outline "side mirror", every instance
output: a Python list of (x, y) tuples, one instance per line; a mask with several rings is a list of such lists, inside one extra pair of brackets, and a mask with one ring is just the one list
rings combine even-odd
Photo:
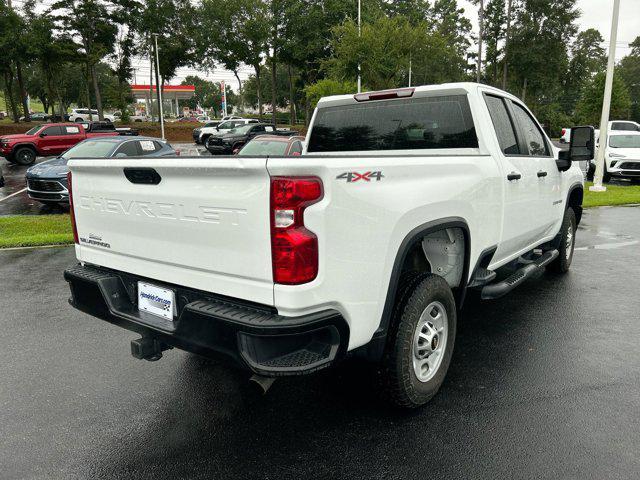
[(571, 162), (580, 161), (589, 161), (594, 158), (595, 146), (595, 137), (593, 126), (580, 126), (578, 127), (572, 127), (571, 130), (569, 149), (561, 151), (559, 153), (557, 164), (560, 171), (565, 171), (570, 168)]

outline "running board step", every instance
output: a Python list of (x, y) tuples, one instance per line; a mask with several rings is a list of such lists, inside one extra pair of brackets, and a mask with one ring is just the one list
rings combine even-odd
[(494, 280), (496, 276), (496, 272), (483, 268), (478, 268), (475, 273), (473, 278), (467, 287), (474, 288), (481, 287), (488, 284)]
[(487, 285), (481, 289), (481, 299), (495, 299), (503, 296), (519, 285), (532, 275), (540, 270), (557, 258), (559, 254), (558, 250), (551, 250), (546, 252), (532, 262), (520, 268), (506, 279), (496, 283)]

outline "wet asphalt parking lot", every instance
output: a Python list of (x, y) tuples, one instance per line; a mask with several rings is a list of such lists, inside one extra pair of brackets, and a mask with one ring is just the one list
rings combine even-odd
[(352, 360), (312, 376), (278, 380), (265, 397), (257, 396), (249, 387), (247, 375), (175, 350), (168, 351), (160, 362), (151, 363), (132, 359), (129, 344), (136, 335), (73, 310), (67, 303), (68, 291), (61, 271), (75, 262), (72, 247), (0, 252), (0, 466), (2, 479), (155, 479), (159, 478), (236, 479), (383, 479), (468, 478), (627, 479), (640, 477), (640, 207), (588, 209), (580, 227), (572, 270), (565, 276), (540, 275), (498, 301), (469, 301), (459, 322), (458, 339), (449, 373), (439, 394), (426, 407), (409, 413), (390, 409), (380, 400), (370, 367)]

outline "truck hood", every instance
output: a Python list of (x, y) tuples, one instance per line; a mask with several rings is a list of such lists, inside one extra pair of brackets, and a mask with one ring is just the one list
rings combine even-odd
[(67, 175), (68, 169), (67, 165), (68, 161), (65, 157), (58, 157), (53, 159), (42, 162), (29, 168), (26, 172), (27, 176), (33, 176), (43, 178), (55, 178)]
[(34, 135), (16, 134), (10, 134), (8, 135), (4, 135), (0, 136), (0, 140), (8, 140), (6, 139), (13, 141), (32, 140), (35, 136)]

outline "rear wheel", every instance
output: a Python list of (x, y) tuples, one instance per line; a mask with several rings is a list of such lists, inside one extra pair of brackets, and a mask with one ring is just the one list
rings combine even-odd
[(457, 317), (454, 298), (450, 287), (443, 278), (432, 274), (414, 274), (408, 281), (404, 281), (399, 290), (397, 302), (388, 336), (386, 349), (381, 368), (381, 379), (385, 392), (392, 403), (403, 408), (413, 408), (423, 405), (436, 394), (444, 379), (449, 366), (455, 341)]
[(576, 218), (575, 213), (571, 207), (568, 207), (565, 211), (560, 233), (559, 255), (553, 262), (548, 265), (548, 269), (557, 273), (565, 273), (569, 270), (573, 256), (575, 244)]
[(20, 147), (16, 149), (13, 158), (14, 162), (20, 165), (26, 166), (31, 164), (35, 162), (37, 156), (35, 151), (29, 147)]

